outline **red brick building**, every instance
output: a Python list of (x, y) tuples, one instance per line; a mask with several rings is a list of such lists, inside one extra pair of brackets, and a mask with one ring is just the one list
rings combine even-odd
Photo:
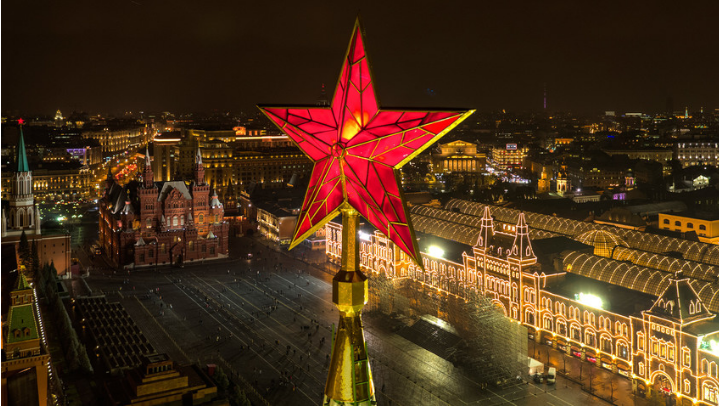
[(224, 209), (215, 192), (210, 196), (210, 186), (204, 181), (204, 170), (200, 153), (198, 148), (194, 170), (194, 181), (173, 181), (155, 182), (148, 151), (141, 180), (134, 180), (123, 186), (118, 184), (112, 174), (108, 173), (105, 192), (100, 205), (100, 241), (107, 255), (118, 265), (140, 266), (183, 262), (217, 257), (228, 254), (229, 224), (223, 221)]

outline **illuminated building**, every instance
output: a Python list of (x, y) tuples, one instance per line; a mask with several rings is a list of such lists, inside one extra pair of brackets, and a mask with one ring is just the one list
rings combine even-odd
[(165, 181), (155, 182), (148, 152), (141, 181), (134, 180), (121, 187), (110, 173), (107, 178), (105, 192), (100, 205), (100, 241), (108, 257), (116, 264), (139, 266), (168, 263), (177, 263), (226, 256), (228, 252), (229, 225), (223, 219), (225, 211), (215, 191), (210, 195), (210, 186), (205, 181), (201, 151), (197, 150), (193, 182), (177, 181)]
[(108, 158), (123, 153), (133, 146), (139, 146), (146, 143), (149, 135), (149, 129), (145, 126), (114, 128), (104, 126), (100, 126), (90, 130), (83, 130), (81, 134), (84, 139), (94, 138), (101, 144), (104, 158)]
[(273, 202), (267, 201), (256, 204), (258, 230), (261, 234), (269, 239), (282, 245), (289, 245), (292, 239), (292, 235), (295, 229), (301, 201), (289, 199)]
[(495, 166), (500, 169), (519, 168), (523, 168), (523, 162), (529, 150), (529, 148), (525, 146), (520, 146), (516, 143), (507, 143), (506, 145), (500, 146), (496, 146), (492, 148), (490, 153), (491, 163)]
[(550, 192), (551, 187), (550, 182), (550, 180), (546, 167), (542, 167), (541, 175), (538, 181), (537, 193), (539, 194), (546, 193)]
[[(25, 147), (23, 134), (21, 127), (15, 163), (15, 171), (4, 174), (3, 181), (3, 193), (7, 192), (7, 201), (3, 200), (0, 232), (3, 242), (19, 243), (24, 231), (29, 242), (36, 241), (38, 250), (38, 256), (41, 264), (53, 262), (59, 274), (63, 274), (69, 269), (71, 261), (70, 236), (61, 234), (55, 235), (42, 235), (40, 213), (34, 197), (34, 185), (37, 181), (33, 178), (33, 172), (29, 168)], [(62, 181), (64, 186), (67, 181)], [(46, 179), (40, 178), (41, 182)]]
[[(632, 379), (633, 390), (648, 395), (655, 391), (671, 393), (683, 403), (719, 404), (719, 378), (717, 372), (719, 361), (719, 292), (716, 281), (719, 252), (718, 246), (614, 228), (536, 214), (525, 214), (507, 208), (493, 207), (496, 219), (491, 216), (489, 206), (452, 199), (445, 207), (454, 211), (418, 206), (412, 207), (412, 220), (419, 234), (424, 269), (419, 268), (380, 232), (369, 230), (360, 231), (360, 264), (363, 271), (396, 279), (412, 279), (434, 288), (447, 296), (466, 297), (471, 290), (489, 297), (506, 316), (527, 326), (532, 339)], [(337, 263), (341, 247), (342, 226), (334, 222), (327, 225), (327, 256)], [(592, 252), (560, 247), (554, 242), (559, 236), (586, 242), (594, 247)], [(689, 259), (672, 258), (658, 251), (681, 250)], [(541, 229), (529, 229), (529, 222)], [(537, 247), (546, 253), (534, 254)], [(603, 232), (592, 234), (598, 228)]]
[(41, 168), (37, 169), (33, 172), (33, 183), (34, 195), (37, 200), (48, 201), (62, 200), (71, 201), (90, 198), (90, 171), (88, 167), (79, 164), (75, 165), (71, 163), (44, 163)]
[(272, 134), (247, 129), (243, 127), (238, 127), (232, 131), (186, 130), (186, 137), (179, 146), (178, 173), (180, 177), (188, 177), (191, 173), (194, 154), (199, 146), (202, 150), (207, 182), (215, 185), (222, 196), (230, 184), (236, 184), (241, 189), (248, 189), (253, 182), (265, 188), (283, 188), (295, 173), (300, 176), (310, 173), (312, 164), (294, 145), (287, 135)]
[(567, 173), (567, 169), (566, 165), (562, 165), (559, 170), (557, 174), (556, 183), (556, 191), (559, 195), (563, 195), (571, 193), (571, 183), (569, 177)]
[(675, 145), (675, 157), (682, 165), (682, 167), (686, 167), (704, 165), (719, 167), (719, 143), (708, 141), (702, 142), (680, 142)]
[(477, 145), (473, 143), (458, 140), (452, 142), (438, 145), (440, 152), (432, 154), (433, 169), (435, 173), (480, 173), (485, 170), (486, 158), (485, 154), (477, 152)]
[(719, 244), (719, 215), (709, 213), (702, 215), (684, 212), (684, 213), (659, 213), (658, 227), (665, 230), (678, 231), (685, 233), (691, 231), (696, 232), (700, 241), (715, 244)]
[[(2, 405), (28, 405), (48, 405), (48, 367), (50, 363), (50, 357), (45, 341), (44, 329), (34, 291), (29, 284), (24, 274), (16, 270), (11, 273), (3, 268), (3, 296), (2, 349)], [(3, 251), (3, 255), (10, 255), (9, 258), (16, 258), (15, 250), (7, 252)], [(15, 260), (3, 259), (3, 264), (10, 263), (16, 266)], [(11, 279), (16, 280), (12, 284)]]
[(671, 174), (671, 163), (674, 154), (671, 149), (665, 148), (634, 148), (630, 149), (603, 149), (601, 150), (611, 156), (620, 155), (626, 156), (630, 159), (635, 160), (637, 159), (657, 162), (662, 165), (662, 172), (664, 176)]
[(175, 161), (177, 146), (181, 141), (180, 132), (166, 132), (155, 136), (152, 143), (153, 147), (152, 166), (153, 174), (157, 174), (158, 181), (172, 181), (176, 170), (175, 168), (176, 164)]

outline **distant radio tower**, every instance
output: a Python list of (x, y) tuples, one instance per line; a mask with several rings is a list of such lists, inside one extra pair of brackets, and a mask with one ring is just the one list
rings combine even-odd
[(547, 109), (547, 96), (546, 83), (544, 83), (544, 92), (543, 105), (545, 112)]

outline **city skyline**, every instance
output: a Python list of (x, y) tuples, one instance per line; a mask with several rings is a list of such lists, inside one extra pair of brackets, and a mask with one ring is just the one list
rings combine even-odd
[[(33, 114), (80, 111), (119, 113), (127, 111), (223, 112), (252, 111), (256, 104), (281, 99), (294, 104), (314, 104), (323, 83), (331, 91), (340, 68), (336, 61), (344, 50), (343, 40), (359, 10), (370, 34), (367, 40), (373, 50), (371, 64), (380, 77), (380, 100), (383, 106), (465, 106), (482, 110), (542, 111), (546, 86), (547, 110), (597, 114), (603, 110), (665, 112), (670, 97), (675, 110), (713, 110), (719, 107), (719, 82), (714, 79), (719, 56), (709, 51), (718, 39), (708, 20), (719, 11), (716, 4), (697, 2), (679, 7), (646, 3), (569, 6), (558, 3), (522, 6), (451, 3), (443, 9), (424, 7), (431, 3), (394, 3), (390, 5), (367, 2), (355, 7), (319, 2), (271, 6), (244, 3), (208, 6), (188, 2), (171, 9), (145, 2), (128, 0), (122, 3), (99, 5), (36, 4), (13, 2), (4, 6), (2, 54), (5, 58), (3, 82), (3, 113), (18, 111)], [(403, 61), (417, 61), (407, 74)]]

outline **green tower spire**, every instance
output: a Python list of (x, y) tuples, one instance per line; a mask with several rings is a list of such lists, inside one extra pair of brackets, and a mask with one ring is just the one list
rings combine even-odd
[(21, 118), (18, 122), (20, 126), (20, 133), (17, 150), (17, 161), (16, 159), (17, 167), (17, 172), (29, 172), (28, 159), (27, 161), (26, 151), (23, 133), (22, 126), (24, 122)]

